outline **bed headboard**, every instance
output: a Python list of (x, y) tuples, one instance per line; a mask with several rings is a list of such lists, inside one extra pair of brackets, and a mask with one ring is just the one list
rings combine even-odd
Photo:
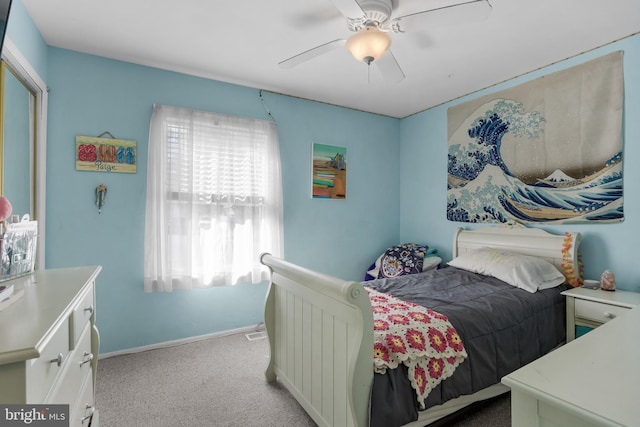
[(555, 235), (540, 229), (526, 227), (516, 223), (487, 227), (474, 230), (465, 230), (459, 227), (454, 234), (453, 251), (453, 257), (463, 254), (470, 250), (486, 247), (490, 247), (537, 257), (547, 260), (556, 266), (567, 278), (568, 283), (573, 286), (580, 286), (582, 282), (582, 268), (579, 253), (579, 246), (581, 239), (580, 233), (564, 233), (564, 235)]

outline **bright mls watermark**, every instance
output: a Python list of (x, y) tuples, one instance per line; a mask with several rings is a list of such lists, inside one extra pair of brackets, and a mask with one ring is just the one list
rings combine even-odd
[(37, 405), (23, 404), (0, 404), (0, 427), (26, 426), (43, 427), (69, 427), (69, 404), (63, 404)]

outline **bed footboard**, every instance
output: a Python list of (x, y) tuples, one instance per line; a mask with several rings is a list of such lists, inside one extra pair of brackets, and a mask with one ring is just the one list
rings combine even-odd
[(319, 426), (352, 426), (363, 427), (368, 425), (370, 395), (373, 379), (373, 316), (368, 295), (361, 283), (342, 280), (305, 269), (268, 254), (263, 254), (260, 261), (271, 269), (271, 280), (265, 303), (265, 324), (270, 347), (270, 358), (266, 373), (267, 381), (272, 382), (277, 379), (285, 386)]

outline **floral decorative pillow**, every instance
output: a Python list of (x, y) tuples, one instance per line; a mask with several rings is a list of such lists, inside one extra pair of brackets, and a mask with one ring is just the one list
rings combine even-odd
[(380, 267), (377, 278), (389, 278), (409, 274), (413, 274), (422, 272), (423, 264), (425, 255), (428, 248), (426, 245), (420, 245), (413, 243), (407, 243), (395, 246), (386, 250), (382, 256), (380, 262)]
[(553, 264), (541, 258), (513, 253), (491, 248), (481, 248), (462, 255), (450, 261), (448, 265), (497, 278), (511, 285), (525, 290), (531, 293), (544, 289), (555, 287), (565, 282), (566, 278)]

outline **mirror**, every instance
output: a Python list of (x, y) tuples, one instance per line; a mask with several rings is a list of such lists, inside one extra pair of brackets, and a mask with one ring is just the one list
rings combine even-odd
[(28, 213), (35, 220), (32, 161), (34, 154), (35, 123), (34, 118), (35, 95), (3, 60), (0, 64), (0, 113), (0, 155), (2, 167), (0, 177), (0, 192), (12, 202), (13, 214), (21, 217)]
[(36, 269), (45, 268), (46, 168), (46, 133), (48, 93), (46, 85), (35, 70), (9, 38), (5, 37), (0, 66), (0, 193), (6, 196), (12, 203), (13, 213), (21, 216), (28, 212), (32, 219), (38, 220), (38, 238), (36, 262)]

